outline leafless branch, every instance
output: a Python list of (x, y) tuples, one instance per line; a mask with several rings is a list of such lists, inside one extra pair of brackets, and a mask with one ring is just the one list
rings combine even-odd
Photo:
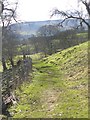
[(60, 11), (57, 9), (55, 9), (52, 14), (51, 17), (55, 15), (58, 15), (64, 18), (63, 19), (59, 24), (62, 26), (62, 24), (68, 19), (75, 19), (80, 20), (80, 24), (84, 23), (88, 26), (90, 27), (90, 24), (83, 18), (81, 13), (78, 11), (71, 12), (69, 11), (70, 12), (66, 11), (68, 12)]
[(16, 23), (17, 22), (16, 17), (16, 11), (18, 2), (17, 4), (17, 2), (13, 4), (15, 4), (14, 7), (16, 8), (11, 8), (9, 5), (8, 1), (7, 0), (3, 0), (2, 5), (3, 5), (1, 18), (3, 26), (4, 27), (8, 26), (6, 27), (8, 27), (12, 21), (13, 19)]

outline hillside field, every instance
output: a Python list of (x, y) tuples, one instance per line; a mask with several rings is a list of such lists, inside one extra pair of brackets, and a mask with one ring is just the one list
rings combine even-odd
[(28, 81), (24, 83), (15, 91), (17, 96), (19, 100), (17, 104), (11, 107), (9, 110), (13, 117), (14, 118), (88, 118), (88, 42), (86, 42), (79, 45), (58, 52), (52, 55), (45, 58), (39, 59), (35, 59), (34, 56), (31, 56), (33, 60), (33, 69), (31, 75), (31, 80)]

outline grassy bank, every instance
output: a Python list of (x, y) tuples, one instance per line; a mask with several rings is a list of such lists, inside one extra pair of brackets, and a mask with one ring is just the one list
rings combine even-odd
[(88, 116), (88, 64), (87, 49), (88, 45), (87, 42), (76, 46), (72, 47), (47, 57), (40, 60), (36, 60), (36, 62), (34, 58), (33, 64), (32, 81), (31, 83), (27, 82), (23, 84), (20, 88), (16, 90), (16, 94), (19, 99), (19, 101), (16, 106), (12, 106), (9, 110), (14, 118), (87, 118)]

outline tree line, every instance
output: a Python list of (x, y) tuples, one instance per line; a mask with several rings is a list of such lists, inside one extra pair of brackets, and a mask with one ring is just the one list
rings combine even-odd
[[(47, 29), (42, 30), (40, 27), (39, 35), (38, 36), (34, 36), (28, 39), (26, 43), (28, 42), (28, 46), (30, 43), (30, 48), (32, 49), (29, 49), (31, 54), (36, 53), (43, 52), (45, 56), (50, 55), (58, 51), (59, 49), (62, 50), (69, 47), (80, 44), (81, 43), (87, 41), (87, 33), (84, 38), (82, 37), (83, 35), (84, 34), (88, 32), (86, 30), (80, 31), (78, 32), (78, 31), (73, 29), (62, 31), (58, 31), (57, 33), (53, 34), (52, 35), (52, 31), (51, 33), (52, 29), (46, 30)], [(79, 33), (80, 32), (81, 36), (78, 36)], [(43, 25), (42, 28), (44, 27)], [(33, 50), (32, 48), (33, 46)]]

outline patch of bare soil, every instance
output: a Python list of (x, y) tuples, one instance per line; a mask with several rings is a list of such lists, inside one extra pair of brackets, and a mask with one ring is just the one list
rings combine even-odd
[(42, 93), (42, 96), (41, 101), (43, 105), (41, 106), (47, 110), (47, 112), (49, 112), (53, 111), (56, 106), (58, 105), (57, 102), (58, 99), (60, 95), (61, 91), (59, 90), (51, 89), (49, 89), (47, 90)]

